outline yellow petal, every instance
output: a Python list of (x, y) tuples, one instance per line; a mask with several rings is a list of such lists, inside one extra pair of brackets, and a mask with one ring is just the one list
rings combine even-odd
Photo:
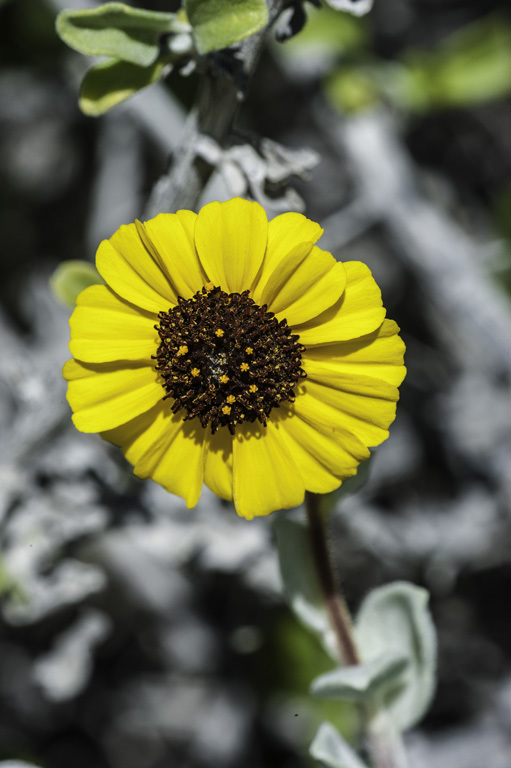
[[(308, 379), (299, 389), (299, 394), (307, 393), (307, 398), (298, 397), (296, 403), (297, 412), (308, 420), (316, 419), (321, 425), (337, 424), (355, 435), (366, 446), (377, 446), (388, 437), (388, 429), (395, 417), (396, 403), (399, 396), (397, 388), (382, 381), (368, 377), (325, 374), (322, 378), (317, 375), (316, 380)], [(318, 384), (318, 378), (323, 382)]]
[(386, 319), (377, 331), (355, 340), (308, 348), (303, 355), (303, 359), (310, 376), (314, 377), (317, 363), (322, 369), (335, 370), (350, 376), (355, 375), (365, 375), (380, 379), (397, 387), (402, 382), (406, 373), (406, 369), (403, 364), (405, 346), (402, 340), (398, 335), (400, 329), (394, 321)]
[(226, 427), (222, 427), (213, 435), (209, 432), (207, 439), (205, 458), (204, 481), (211, 491), (222, 498), (232, 502), (233, 495), (233, 476), (232, 472), (233, 462), (233, 438)]
[[(260, 280), (257, 287), (261, 290), (253, 292), (254, 300), (261, 304), (267, 304), (269, 310), (277, 312), (294, 300), (296, 292), (296, 286), (291, 288), (291, 301), (287, 300), (289, 296), (289, 282), (299, 273), (303, 271), (303, 265), (306, 265), (313, 246), (312, 242), (303, 242), (294, 247), (289, 254), (280, 261), (269, 277), (264, 286)], [(306, 277), (309, 270), (305, 267)]]
[[(316, 493), (328, 493), (336, 489), (340, 486), (341, 482), (340, 478), (333, 474), (322, 464), (317, 455), (310, 451), (307, 439), (303, 440), (298, 440), (286, 429), (282, 429), (282, 440), (293, 457), (302, 477), (306, 490)], [(298, 420), (297, 416), (293, 417)]]
[(125, 363), (120, 368), (119, 363), (109, 364), (82, 363), (71, 359), (64, 365), (63, 374), (68, 381), (67, 399), (74, 413), (73, 421), (78, 429), (84, 432), (100, 432), (123, 424), (149, 409), (165, 395), (156, 371), (148, 365), (141, 365)]
[[(341, 479), (354, 475), (360, 462), (368, 458), (370, 452), (355, 436), (343, 428), (339, 421), (322, 425), (320, 430), (312, 418), (310, 423), (298, 415), (301, 409), (297, 399), (295, 404), (287, 407), (289, 417), (283, 421), (283, 436), (288, 447), (300, 469), (307, 490), (319, 493), (330, 492), (341, 485)], [(306, 403), (305, 411), (308, 415), (309, 411)]]
[[(341, 297), (345, 289), (346, 277), (344, 266), (336, 261), (328, 252), (323, 251), (309, 243), (301, 243), (279, 262), (260, 293), (260, 304), (268, 304), (268, 309), (276, 314), (279, 319), (285, 319), (291, 325), (305, 322), (325, 311)], [(256, 290), (253, 299), (258, 300)]]
[(361, 262), (345, 262), (344, 266), (346, 273), (346, 287), (343, 297), (330, 308), (309, 322), (295, 328), (300, 337), (300, 342), (307, 347), (358, 338), (374, 331), (381, 325), (385, 317), (385, 310), (382, 306), (381, 292), (373, 278), (369, 268)]
[(161, 267), (141, 242), (135, 223), (121, 227), (109, 240), (105, 240), (100, 244), (96, 256), (96, 267), (107, 284), (120, 296), (127, 301), (148, 311), (157, 313), (162, 310), (167, 310), (176, 304), (177, 297)]
[(264, 209), (257, 203), (235, 198), (223, 203), (213, 202), (203, 207), (198, 215), (195, 228), (195, 243), (203, 267), (211, 282), (228, 292), (240, 292), (250, 288), (259, 270), (266, 250), (268, 225)]
[(291, 252), (295, 247), (304, 242), (316, 243), (324, 231), (319, 224), (308, 219), (300, 213), (289, 212), (277, 216), (268, 223), (268, 240), (266, 253), (260, 277), (257, 284), (254, 288), (254, 300), (258, 303), (264, 303), (259, 301), (260, 296), (258, 292), (260, 286), (264, 287), (279, 262)]
[(159, 425), (162, 440), (159, 445), (159, 450), (152, 450), (144, 454), (135, 464), (134, 473), (141, 478), (150, 478), (161, 485), (168, 491), (182, 497), (189, 508), (195, 507), (200, 497), (203, 481), (204, 465), (205, 431), (196, 420), (183, 422), (181, 416), (176, 416), (174, 420), (175, 432), (167, 431), (169, 424), (169, 419), (163, 419)]
[(147, 360), (149, 364), (151, 356), (155, 354), (159, 344), (158, 334), (154, 327), (158, 319), (156, 315), (140, 310), (124, 301), (105, 285), (92, 285), (81, 292), (78, 297), (75, 309), (70, 319), (71, 337), (69, 348), (72, 355), (82, 361), (98, 363), (120, 360)]
[(142, 225), (158, 256), (161, 267), (167, 276), (173, 287), (176, 296), (181, 296), (186, 299), (191, 297), (207, 282), (206, 277), (202, 270), (195, 250), (194, 235), (194, 229), (197, 216), (194, 212), (183, 210), (173, 214), (163, 213)]
[(197, 420), (183, 421), (182, 414), (172, 414), (169, 400), (159, 403), (151, 410), (117, 429), (102, 432), (101, 437), (121, 447), (128, 461), (134, 465), (134, 473), (140, 478), (153, 480), (163, 486), (166, 490), (183, 498), (189, 508), (196, 505), (200, 496), (203, 480), (205, 432)]
[(233, 488), (234, 502), (237, 514), (247, 519), (268, 514), (278, 509), (294, 507), (302, 503), (304, 496), (304, 484), (299, 470), (291, 454), (286, 447), (280, 435), (280, 430), (282, 425), (269, 421), (266, 427), (246, 423), (237, 428), (233, 443)]
[(289, 325), (296, 325), (304, 323), (317, 316), (330, 307), (341, 297), (345, 289), (346, 275), (343, 263), (335, 263), (331, 269), (321, 277), (291, 305), (280, 312), (276, 313), (279, 320), (286, 318)]

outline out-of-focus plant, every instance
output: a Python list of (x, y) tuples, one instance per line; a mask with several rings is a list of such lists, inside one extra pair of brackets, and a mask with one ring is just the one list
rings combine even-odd
[(368, 50), (369, 31), (365, 20), (323, 9), (319, 12), (312, 10), (307, 24), (302, 34), (291, 41), (287, 49), (281, 49), (281, 56), (292, 66), (322, 74), (326, 96), (334, 107), (344, 112), (359, 111), (386, 101), (405, 111), (424, 112), (440, 109), (466, 107), (505, 97), (511, 93), (511, 22), (506, 14), (494, 13), (450, 34), (434, 47), (426, 50), (415, 48), (406, 50), (394, 61), (375, 58)]
[(330, 75), (325, 82), (325, 91), (331, 103), (342, 110), (352, 111), (372, 105), (384, 98), (398, 107), (413, 112), (426, 112), (438, 109), (465, 107), (504, 97), (511, 93), (511, 24), (508, 18), (495, 14), (448, 36), (433, 50), (412, 49), (404, 53), (399, 61), (390, 63), (381, 61), (368, 61), (352, 67), (348, 64)]
[(102, 284), (103, 281), (96, 268), (91, 264), (82, 260), (68, 260), (61, 263), (54, 272), (50, 279), (50, 286), (57, 299), (65, 306), (74, 307), (79, 293), (90, 285)]

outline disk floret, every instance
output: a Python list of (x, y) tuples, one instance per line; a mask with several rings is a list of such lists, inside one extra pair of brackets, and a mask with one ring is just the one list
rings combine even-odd
[(221, 426), (227, 426), (232, 435), (238, 423), (258, 421), (265, 426), (270, 412), (282, 402), (294, 402), (296, 383), (306, 375), (301, 366), (303, 347), (284, 320), (278, 320), (272, 312), (268, 312), (266, 305), (259, 306), (250, 298), (248, 289), (241, 293), (227, 293), (209, 283), (189, 299), (179, 298), (177, 306), (159, 314), (159, 324), (155, 326), (161, 340), (155, 359), (167, 398), (173, 398), (172, 410), (175, 414), (184, 409), (183, 420), (197, 417), (203, 427), (210, 425), (213, 433)]

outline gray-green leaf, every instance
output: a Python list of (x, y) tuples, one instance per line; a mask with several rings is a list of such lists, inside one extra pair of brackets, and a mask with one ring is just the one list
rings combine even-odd
[(203, 54), (225, 48), (254, 34), (265, 27), (268, 22), (268, 10), (264, 0), (185, 0), (184, 5), (185, 10), (193, 29), (193, 33), (198, 53)]
[(310, 746), (309, 751), (312, 757), (322, 763), (327, 768), (368, 768), (338, 732), (334, 726), (327, 722), (325, 722), (320, 725), (316, 734)]
[(88, 262), (80, 260), (69, 260), (61, 263), (56, 269), (50, 279), (50, 286), (53, 293), (58, 300), (67, 307), (74, 307), (76, 303), (76, 299), (79, 293), (88, 286), (96, 284), (104, 284), (103, 280), (94, 266)]
[(122, 3), (113, 2), (85, 10), (64, 10), (57, 16), (56, 31), (65, 43), (81, 53), (92, 56), (106, 56), (146, 67), (156, 61), (160, 52), (160, 41), (163, 34), (173, 31), (176, 19), (176, 14), (150, 11), (133, 8)]
[(407, 657), (400, 653), (387, 652), (372, 660), (362, 664), (338, 668), (321, 675), (314, 680), (311, 686), (311, 692), (319, 697), (360, 701), (367, 701), (387, 690), (393, 690), (399, 686), (402, 673), (408, 664)]
[(280, 515), (274, 522), (280, 566), (286, 598), (295, 614), (304, 625), (319, 634), (327, 651), (337, 660), (335, 639), (327, 613), (324, 606), (324, 600), (317, 577), (312, 555), (309, 536), (305, 525), (298, 521)]
[(396, 582), (375, 590), (368, 595), (361, 607), (357, 617), (355, 628), (358, 645), (362, 658), (368, 661), (390, 652), (407, 657), (409, 663), (402, 671), (399, 687), (385, 692), (384, 703), (398, 728), (404, 730), (411, 727), (419, 721), (427, 709), (434, 694), (436, 666), (436, 635), (428, 608), (429, 595), (427, 591), (406, 582)]
[(170, 65), (159, 61), (147, 67), (141, 67), (125, 61), (109, 60), (98, 63), (87, 72), (81, 84), (79, 102), (80, 109), (88, 116), (99, 116), (130, 97), (143, 88), (154, 83), (170, 70)]

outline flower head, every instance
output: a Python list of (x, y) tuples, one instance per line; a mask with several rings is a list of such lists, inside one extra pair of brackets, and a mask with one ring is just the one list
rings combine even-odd
[(139, 477), (152, 479), (185, 499), (189, 508), (197, 504), (203, 483), (224, 499), (233, 500), (238, 514), (247, 518), (300, 504), (306, 490), (323, 493), (336, 489), (369, 455), (368, 448), (382, 443), (395, 416), (398, 387), (404, 377), (403, 346), (396, 323), (386, 319), (380, 292), (368, 268), (360, 262), (340, 263), (314, 244), (323, 232), (319, 225), (296, 213), (285, 213), (268, 222), (261, 205), (238, 199), (206, 205), (197, 215), (190, 211), (159, 215), (150, 221), (123, 226), (97, 249), (96, 266), (107, 284), (88, 287), (79, 296), (71, 320), (71, 360), (63, 367), (75, 426), (85, 432), (100, 432), (103, 438), (121, 447)]

